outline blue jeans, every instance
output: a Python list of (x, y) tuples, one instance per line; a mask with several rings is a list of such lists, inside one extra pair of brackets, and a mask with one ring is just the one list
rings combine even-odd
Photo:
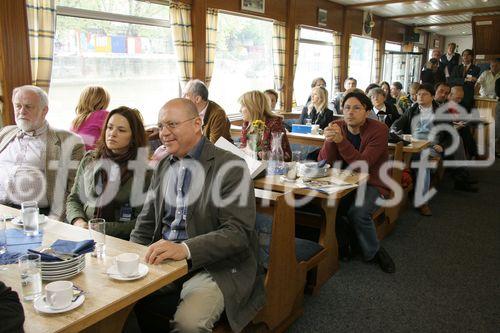
[(367, 185), (364, 199), (361, 206), (356, 206), (355, 203), (356, 192), (353, 192), (341, 200), (337, 217), (337, 221), (343, 216), (347, 217), (348, 222), (353, 228), (355, 232), (365, 260), (372, 260), (380, 247), (374, 222), (371, 215), (379, 208), (375, 203), (380, 194), (377, 188), (373, 186)]

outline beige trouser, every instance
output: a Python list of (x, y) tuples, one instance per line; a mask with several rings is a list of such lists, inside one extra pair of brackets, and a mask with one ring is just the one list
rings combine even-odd
[(172, 321), (173, 332), (191, 333), (200, 332), (212, 332), (212, 328), (224, 310), (224, 301), (222, 293), (220, 289), (209, 273), (205, 271), (201, 271), (186, 281), (183, 285), (180, 296), (181, 301), (178, 306)]

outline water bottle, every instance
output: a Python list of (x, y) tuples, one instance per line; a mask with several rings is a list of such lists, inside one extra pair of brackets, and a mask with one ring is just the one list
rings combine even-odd
[(269, 155), (268, 166), (267, 171), (269, 175), (283, 175), (286, 170), (286, 165), (284, 161), (284, 154), (282, 146), (282, 142), (283, 132), (272, 132), (271, 151)]

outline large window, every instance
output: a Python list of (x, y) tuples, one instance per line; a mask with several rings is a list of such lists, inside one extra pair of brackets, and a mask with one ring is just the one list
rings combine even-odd
[(215, 58), (214, 69), (210, 86), (210, 99), (215, 101), (223, 107), (227, 114), (234, 114), (239, 112), (240, 108), (238, 101), (239, 96), (250, 90), (263, 90), (274, 87), (272, 49), (272, 43), (273, 27), (272, 22), (264, 20), (219, 13), (218, 22), (217, 44)]
[(385, 45), (385, 51), (396, 51), (400, 52), (402, 49), (402, 48), (401, 44), (397, 43), (390, 42), (386, 42)]
[(323, 77), (327, 83), (326, 87), (329, 93), (329, 101), (332, 97), (333, 85), (333, 33), (322, 31), (304, 28), (300, 28), (299, 51), (294, 81), (294, 97), (298, 105), (305, 104), (311, 92), (311, 83), (314, 78)]
[(74, 111), (83, 88), (88, 85), (100, 85), (109, 91), (111, 99), (109, 110), (123, 105), (139, 109), (143, 115), (146, 124), (156, 124), (159, 109), (166, 101), (179, 95), (179, 87), (176, 60), (168, 20), (168, 7), (139, 1), (103, 0), (59, 0), (57, 10), (57, 20), (54, 53), (54, 59), (50, 91), (50, 110), (47, 116), (50, 123), (59, 128), (68, 128), (75, 115)]
[(348, 68), (348, 76), (357, 79), (357, 86), (362, 89), (366, 88), (371, 83), (373, 54), (374, 43), (372, 39), (352, 35), (350, 41), (349, 63)]

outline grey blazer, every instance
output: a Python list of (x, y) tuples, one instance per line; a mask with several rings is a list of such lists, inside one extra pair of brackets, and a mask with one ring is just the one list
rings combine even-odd
[[(205, 178), (202, 188), (198, 197), (188, 208), (186, 220), (186, 228), (189, 238), (186, 242), (191, 252), (191, 270), (205, 269), (210, 273), (223, 293), (226, 315), (233, 331), (239, 332), (253, 319), (265, 301), (263, 273), (258, 264), (258, 243), (255, 228), (255, 202), (253, 185), (246, 164), (241, 159), (230, 153), (216, 147), (206, 139), (199, 161), (202, 165)], [(135, 228), (131, 234), (131, 241), (142, 244), (148, 245), (162, 238), (162, 219), (166, 204), (161, 186), (171, 162), (168, 157), (161, 161), (152, 178), (148, 197), (142, 211), (138, 217)], [(219, 195), (223, 198), (235, 196), (233, 192), (241, 185), (240, 190), (248, 199), (246, 204), (239, 206), (239, 195), (227, 205), (220, 207), (220, 200), (212, 198), (212, 191), (217, 181), (220, 185)], [(233, 167), (222, 177), (217, 173), (225, 163), (230, 161), (238, 164), (242, 167)], [(193, 174), (191, 185), (202, 179), (199, 175)]]
[[(45, 167), (46, 173), (46, 191), (47, 197), (50, 207), (50, 216), (60, 221), (64, 221), (65, 215), (65, 206), (66, 199), (72, 188), (77, 167), (85, 152), (83, 142), (79, 136), (64, 130), (54, 129), (49, 126), (47, 134), (47, 143)], [(11, 141), (21, 130), (15, 124), (1, 129), (0, 134), (0, 154)]]

